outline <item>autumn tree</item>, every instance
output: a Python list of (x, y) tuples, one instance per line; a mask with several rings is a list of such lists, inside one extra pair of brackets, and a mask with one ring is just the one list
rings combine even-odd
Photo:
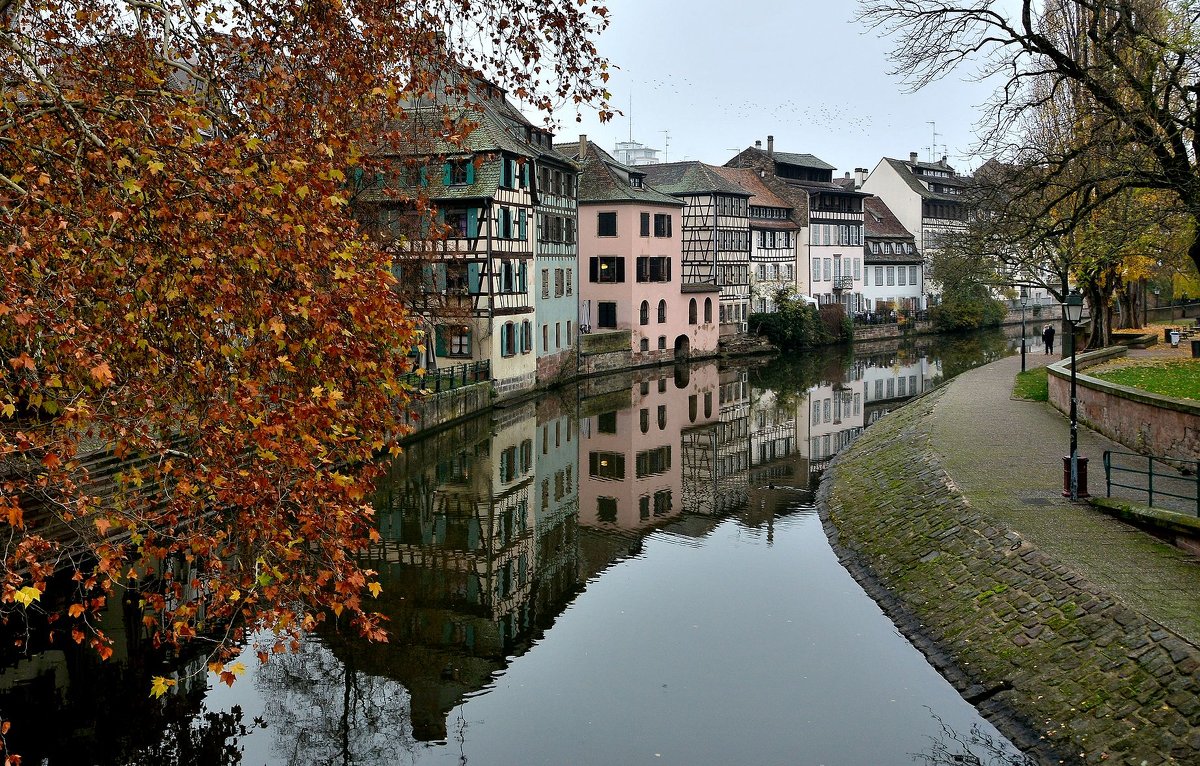
[[(980, 74), (999, 83), (981, 125), (981, 153), (1007, 163), (1041, 169), (1034, 180), (1045, 213), (1075, 194), (1071, 220), (1082, 220), (1109, 200), (1133, 189), (1159, 190), (1171, 198), (1174, 206), (1193, 222), (1200, 221), (1200, 133), (1200, 48), (1195, 34), (1200, 27), (1200, 9), (1190, 0), (1038, 0), (962, 2), (955, 0), (860, 0), (860, 19), (895, 38), (897, 71), (916, 89), (965, 65), (978, 65)], [(1041, 145), (1025, 142), (1020, 123), (1052, 100), (1065, 98), (1075, 106), (1073, 118), (1082, 118), (1071, 142)], [(1187, 248), (1192, 261), (1200, 266), (1200, 241), (1194, 235)]]
[(462, 124), (414, 125), (405, 120), (405, 106), (443, 86), (438, 74), (450, 66), (478, 70), (539, 111), (604, 101), (605, 64), (592, 40), (607, 23), (604, 7), (570, 0), (0, 0), (0, 556), (0, 619), (20, 643), (24, 624), (41, 620), (59, 638), (110, 651), (96, 617), (116, 589), (138, 594), (148, 635), (163, 645), (197, 644), (212, 653), (212, 668), (228, 681), (238, 669), (224, 664), (248, 628), (270, 630), (261, 658), (333, 613), (372, 639), (386, 636), (366, 597), (380, 588), (354, 557), (374, 532), (368, 498), (378, 471), (372, 459), (403, 434), (407, 356), (417, 338), (397, 294), (388, 255), (360, 227), (348, 205), (354, 173), (380, 173), (380, 148), (452, 138)]

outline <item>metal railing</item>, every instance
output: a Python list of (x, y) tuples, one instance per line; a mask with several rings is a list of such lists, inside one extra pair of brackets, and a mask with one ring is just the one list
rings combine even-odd
[(852, 290), (854, 281), (852, 276), (836, 276), (833, 280), (833, 290), (838, 291)]
[[(1102, 454), (1106, 479), (1106, 497), (1112, 497), (1113, 487), (1128, 489), (1147, 494), (1147, 505), (1155, 507), (1155, 498), (1171, 498), (1186, 502), (1172, 505), (1189, 506), (1200, 517), (1200, 462), (1184, 460), (1168, 460), (1153, 456), (1107, 450)], [(1131, 484), (1115, 480), (1136, 481), (1137, 477), (1144, 477), (1143, 483)], [(1179, 490), (1174, 492), (1164, 488), (1164, 486)], [(1124, 464), (1119, 466), (1114, 458)], [(1186, 489), (1188, 494), (1180, 494)], [(1139, 466), (1144, 463), (1145, 469)]]
[(436, 393), (490, 380), (490, 360), (483, 360), (430, 370), (426, 370), (424, 374), (408, 373), (404, 378), (404, 382), (415, 389)]

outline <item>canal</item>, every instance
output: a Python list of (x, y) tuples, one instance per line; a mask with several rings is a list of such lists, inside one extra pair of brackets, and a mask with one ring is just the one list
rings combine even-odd
[(838, 563), (814, 507), (814, 488), (830, 458), (891, 409), (960, 371), (1012, 352), (1012, 341), (997, 334), (829, 350), (754, 364), (695, 364), (622, 373), (480, 416), (412, 443), (393, 465), (376, 501), (381, 539), (370, 554), (384, 587), (377, 606), (388, 618), (391, 642), (372, 644), (332, 629), (308, 637), (298, 653), (276, 656), (265, 667), (246, 657), (247, 673), (229, 689), (204, 676), (201, 660), (177, 659), (166, 668), (184, 681), (163, 701), (148, 698), (149, 676), (163, 672), (164, 659), (141, 638), (129, 610), (114, 609), (107, 630), (118, 637), (117, 655), (106, 664), (72, 647), (42, 647), (34, 655), (0, 655), (0, 716), (14, 721), (9, 740), (28, 764), (656, 764), (871, 764), (1024, 762), (1019, 754), (934, 671)]

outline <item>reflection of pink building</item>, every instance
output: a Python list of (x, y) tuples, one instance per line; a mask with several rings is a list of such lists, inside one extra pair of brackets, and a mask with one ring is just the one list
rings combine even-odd
[(592, 332), (630, 330), (634, 364), (668, 361), (692, 355), (709, 356), (717, 351), (719, 294), (714, 286), (681, 284), (680, 253), (681, 201), (645, 185), (643, 172), (620, 163), (582, 136), (577, 147), (556, 146), (583, 164), (578, 187), (579, 219), (580, 326)]
[[(580, 456), (579, 523), (584, 526), (629, 530), (651, 529), (689, 509), (684, 506), (683, 470), (686, 457), (682, 452), (681, 433), (690, 427), (715, 422), (714, 401), (717, 397), (715, 363), (700, 367), (679, 366), (635, 373), (630, 406), (618, 410), (602, 412), (580, 419)], [(710, 415), (705, 416), (706, 399)]]

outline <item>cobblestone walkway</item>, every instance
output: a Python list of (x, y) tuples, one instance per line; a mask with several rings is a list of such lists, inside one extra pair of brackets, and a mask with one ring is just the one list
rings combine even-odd
[[(835, 461), (820, 489), (827, 530), (844, 561), (905, 632), (956, 685), (1018, 745), (1044, 763), (1200, 764), (1200, 601), (1200, 566), (1181, 553), (1082, 504), (1062, 499), (1062, 456), (1069, 439), (1067, 421), (1047, 405), (1009, 399), (1020, 357), (1012, 357), (968, 373), (882, 419)], [(1098, 463), (1104, 440), (1081, 429), (1081, 452)]]

